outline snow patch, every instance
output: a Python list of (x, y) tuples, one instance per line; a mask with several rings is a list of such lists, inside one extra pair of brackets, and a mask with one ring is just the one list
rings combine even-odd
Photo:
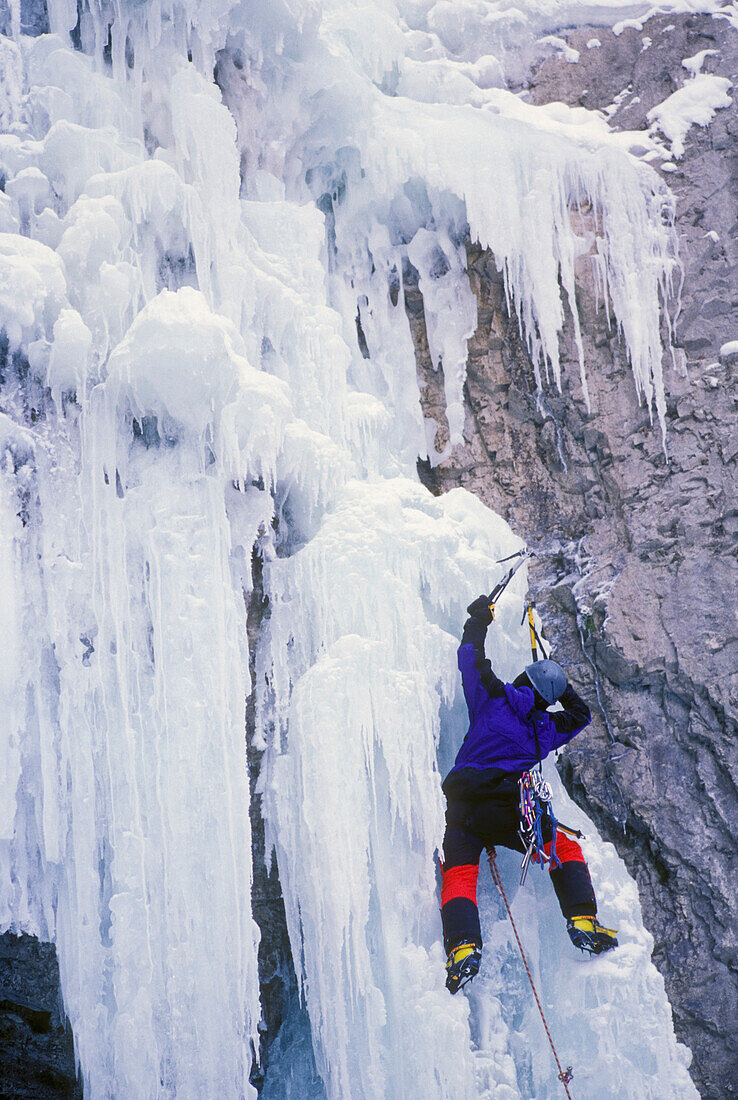
[(550, 47), (561, 54), (568, 63), (578, 63), (581, 53), (569, 45), (564, 39), (554, 35), (543, 36), (538, 41), (537, 45)]
[(660, 130), (671, 144), (671, 156), (678, 159), (684, 154), (684, 139), (692, 125), (708, 126), (717, 110), (730, 106), (731, 100), (729, 93), (733, 86), (731, 81), (726, 78), (695, 72), (693, 78), (664, 101), (649, 111), (647, 117), (652, 126)]
[(694, 78), (700, 73), (705, 60), (708, 56), (717, 56), (718, 51), (711, 49), (705, 49), (690, 57), (682, 60), (682, 66), (690, 72)]

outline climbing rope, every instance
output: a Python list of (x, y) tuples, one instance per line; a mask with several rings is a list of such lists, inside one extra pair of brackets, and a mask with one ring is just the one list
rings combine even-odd
[(496, 864), (496, 854), (495, 849), (491, 847), (488, 851), (489, 863), (492, 877), (499, 890), (504, 902), (521, 956), (554, 1057), (558, 1071), (558, 1078), (562, 1083), (567, 1097), (572, 1100), (568, 1085), (574, 1076), (572, 1066), (568, 1066), (563, 1071), (532, 976), (504, 889), (499, 871)]

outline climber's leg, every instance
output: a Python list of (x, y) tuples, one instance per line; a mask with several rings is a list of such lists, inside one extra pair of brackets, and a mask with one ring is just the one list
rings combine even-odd
[[(579, 844), (562, 831), (557, 830), (555, 853), (562, 865), (550, 871), (551, 881), (557, 896), (562, 913), (567, 918), (584, 915), (595, 916), (597, 912), (597, 905), (594, 891), (585, 859)], [(551, 849), (551, 839), (544, 843), (544, 850), (550, 857)]]
[[(618, 945), (615, 931), (602, 926), (596, 921), (597, 904), (588, 869), (580, 845), (557, 829), (555, 854), (561, 862), (561, 866), (550, 870), (550, 876), (563, 914), (567, 919), (567, 930), (574, 945), (584, 951), (595, 954), (610, 950)], [(551, 840), (544, 844), (545, 853), (550, 855)]]
[(482, 841), (462, 827), (447, 825), (444, 843), (443, 877), (441, 898), (444, 945), (447, 954), (459, 944), (468, 943), (481, 947), (482, 942), (476, 896), (479, 860), (483, 847)]

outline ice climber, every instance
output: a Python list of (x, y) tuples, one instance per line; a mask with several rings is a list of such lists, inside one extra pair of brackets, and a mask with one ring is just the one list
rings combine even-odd
[[(453, 767), (442, 785), (447, 801), (442, 890), (442, 915), (448, 988), (453, 995), (479, 971), (482, 942), (476, 896), (479, 858), (484, 849), (499, 845), (525, 853), (521, 832), (519, 784), (521, 777), (557, 748), (567, 743), (591, 722), (590, 710), (569, 683), (563, 670), (555, 661), (543, 660), (530, 665), (511, 683), (503, 683), (494, 673), (484, 650), (485, 635), (493, 617), (489, 597), (483, 595), (471, 602), (457, 656), (471, 723)], [(554, 834), (550, 812), (544, 810), (540, 825), (551, 878), (573, 945), (597, 954), (617, 946), (615, 932), (598, 925), (595, 893), (580, 845), (557, 828), (553, 856), (551, 851)], [(547, 709), (559, 700), (563, 710), (549, 714)]]

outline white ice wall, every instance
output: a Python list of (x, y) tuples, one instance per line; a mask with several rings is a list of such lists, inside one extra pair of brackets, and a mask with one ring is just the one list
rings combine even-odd
[[(259, 641), (256, 744), (265, 750), (260, 780), (269, 843), (276, 849), (295, 963), (309, 1010), (318, 1065), (331, 1098), (550, 1094), (553, 1072), (491, 897), (483, 905), (491, 950), (471, 997), (449, 998), (444, 987), (434, 858), (443, 823), (437, 756), (447, 766), (464, 731), (453, 653), (467, 601), (498, 578), (495, 562), (520, 544), (503, 522), (462, 491), (435, 500), (417, 482), (414, 465), (426, 446), (401, 280), (407, 259), (419, 270), (433, 355), (443, 361), (453, 445), (463, 430), (464, 344), (476, 321), (462, 249), (466, 230), (496, 253), (542, 380), (558, 378), (558, 332), (573, 301), (573, 262), (590, 249), (631, 352), (636, 386), (661, 414), (659, 304), (674, 267), (673, 240), (660, 215), (667, 198), (654, 174), (587, 112), (534, 111), (502, 89), (504, 65), (549, 15), (530, 3), (518, 19), (507, 5), (467, 5), (469, 38), (455, 47), (447, 4), (375, 3), (92, 2), (79, 27), (83, 53), (68, 44), (77, 5), (50, 0), (51, 36), (0, 42), (3, 99), (0, 312), (5, 335), (0, 432), (0, 618), (8, 656), (0, 675), (3, 721), (0, 805), (0, 924), (56, 939), (64, 993), (89, 1097), (245, 1097), (259, 1015), (244, 726), (248, 682), (244, 603), (253, 546), (262, 554), (269, 609)], [(560, 1032), (577, 1037), (571, 1054), (591, 1094), (649, 1097), (692, 1095), (631, 882), (613, 854), (590, 850), (607, 915), (622, 927), (625, 945), (614, 959), (582, 964), (569, 946), (543, 879), (517, 901)], [(520, 624), (521, 574), (492, 641), (494, 658), (508, 676), (526, 660)], [(568, 208), (582, 200), (599, 211), (599, 235), (583, 241), (574, 234)]]

